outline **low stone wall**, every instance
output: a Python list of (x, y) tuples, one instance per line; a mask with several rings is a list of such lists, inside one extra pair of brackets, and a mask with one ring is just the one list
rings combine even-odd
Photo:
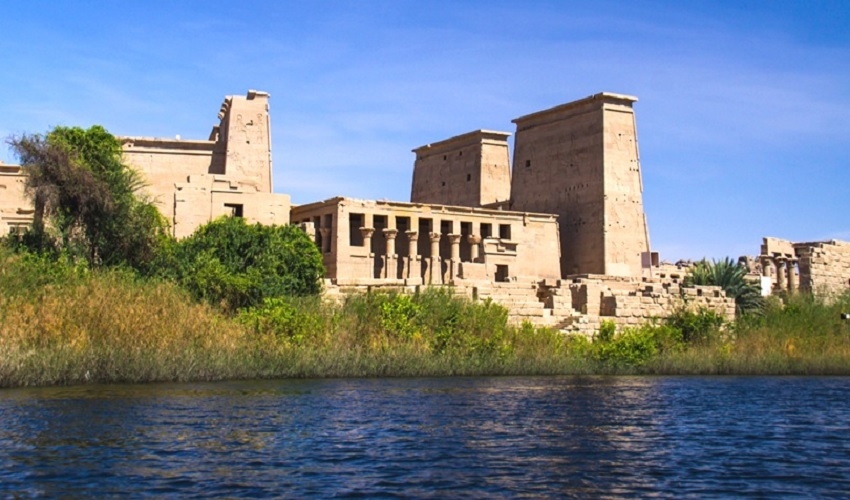
[[(528, 322), (536, 326), (548, 326), (571, 334), (594, 335), (603, 321), (612, 321), (619, 327), (635, 326), (669, 316), (678, 309), (684, 307), (695, 310), (702, 308), (712, 310), (733, 321), (735, 315), (735, 300), (727, 297), (720, 287), (710, 286), (683, 287), (676, 279), (645, 281), (632, 278), (595, 275), (582, 275), (563, 280), (549, 280), (501, 283), (495, 282), (461, 282), (448, 286), (457, 294), (466, 296), (474, 300), (492, 300), (508, 309), (510, 323), (517, 324)], [(421, 287), (372, 283), (336, 285), (328, 279), (324, 290), (327, 297), (342, 300), (346, 294), (374, 291), (394, 291), (400, 293), (415, 293)]]
[(836, 240), (822, 242), (810, 243), (800, 243), (793, 245), (799, 257), (800, 283), (801, 290), (820, 295), (836, 295), (850, 290), (850, 243)]

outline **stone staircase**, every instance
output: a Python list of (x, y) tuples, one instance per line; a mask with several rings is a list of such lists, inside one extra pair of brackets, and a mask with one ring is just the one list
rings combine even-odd
[(500, 283), (484, 283), (472, 287), (472, 297), (478, 300), (490, 299), (494, 302), (507, 308), (509, 312), (508, 321), (518, 325), (526, 321), (536, 326), (545, 326), (556, 327), (560, 319), (553, 314), (553, 309), (548, 308), (538, 297), (538, 287), (536, 283), (528, 283), (512, 282)]

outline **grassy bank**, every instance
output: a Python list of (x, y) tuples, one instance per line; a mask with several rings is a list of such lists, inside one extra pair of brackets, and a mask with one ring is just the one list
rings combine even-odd
[(143, 382), (285, 377), (306, 377), (626, 373), (647, 374), (850, 374), (850, 323), (840, 320), (840, 312), (850, 310), (850, 294), (829, 305), (809, 297), (794, 297), (785, 305), (771, 301), (762, 315), (719, 327), (711, 315), (684, 315), (675, 324), (658, 324), (616, 333), (606, 326), (594, 342), (564, 336), (547, 329), (507, 326), (505, 308), (486, 302), (475, 303), (432, 290), (414, 297), (377, 294), (352, 297), (340, 305), (327, 304), (314, 297), (268, 300), (259, 307), (226, 316), (219, 308), (197, 303), (175, 283), (139, 279), (132, 273), (113, 270), (94, 271), (64, 263), (5, 253), (0, 256), (0, 387), (105, 382)]

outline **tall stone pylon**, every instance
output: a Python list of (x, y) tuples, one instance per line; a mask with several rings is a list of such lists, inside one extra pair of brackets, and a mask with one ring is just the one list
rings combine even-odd
[(647, 224), (642, 201), (642, 183), (633, 103), (637, 101), (635, 97), (611, 93), (599, 93), (586, 98), (520, 117), (512, 121), (516, 124), (514, 156), (511, 187), (511, 209), (517, 211), (552, 213), (559, 216), (561, 276), (577, 274), (599, 274), (640, 277), (642, 273), (642, 253), (650, 251)]
[(422, 203), (476, 207), (497, 207), (501, 204), (507, 204), (510, 197), (510, 158), (507, 139), (510, 133), (487, 130), (477, 130), (412, 150), (416, 154), (410, 199), (412, 203)]

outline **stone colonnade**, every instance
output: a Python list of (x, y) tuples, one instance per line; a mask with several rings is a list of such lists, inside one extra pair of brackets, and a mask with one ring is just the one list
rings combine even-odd
[(374, 211), (366, 207), (351, 207), (341, 212), (338, 205), (329, 205), (295, 219), (311, 223), (315, 240), (332, 275), (347, 280), (356, 279), (403, 280), (425, 284), (447, 284), (461, 274), (461, 264), (484, 264), (484, 241), (497, 235), (509, 237), (514, 220), (509, 219), (485, 221), (476, 216), (466, 217), (462, 214), (433, 213), (428, 216), (404, 211)]
[(776, 273), (776, 280), (775, 289), (780, 292), (795, 293), (799, 287), (797, 272), (796, 271), (799, 259), (795, 257), (778, 254), (776, 255), (760, 255), (759, 259), (761, 263), (762, 271), (762, 275), (766, 277), (771, 277), (771, 269), (775, 269)]

